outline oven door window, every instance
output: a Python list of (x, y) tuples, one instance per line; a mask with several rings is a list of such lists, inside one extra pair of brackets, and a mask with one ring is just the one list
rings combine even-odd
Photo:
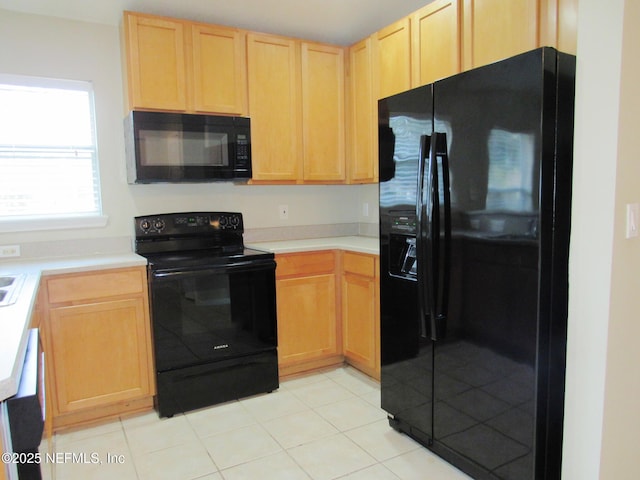
[(153, 272), (151, 276), (151, 310), (157, 370), (162, 371), (273, 349), (277, 346), (275, 292), (275, 263), (270, 261), (268, 266), (211, 269), (200, 271), (173, 273)]

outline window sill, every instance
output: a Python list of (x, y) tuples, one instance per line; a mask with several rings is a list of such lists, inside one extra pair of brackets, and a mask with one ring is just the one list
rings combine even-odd
[(102, 215), (93, 215), (89, 216), (78, 216), (39, 218), (1, 219), (0, 220), (0, 233), (24, 232), (29, 231), (62, 230), (67, 229), (94, 228), (102, 228), (106, 226), (108, 221), (108, 216)]

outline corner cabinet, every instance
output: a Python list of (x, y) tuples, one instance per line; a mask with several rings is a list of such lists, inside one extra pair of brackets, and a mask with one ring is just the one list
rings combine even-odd
[(336, 251), (318, 251), (305, 253), (277, 254), (276, 285), (278, 325), (278, 351), (280, 375), (284, 376), (303, 371), (342, 363), (341, 332), (337, 314), (336, 265)]
[(380, 379), (380, 344), (379, 321), (379, 261), (377, 256), (344, 251), (342, 255), (342, 300), (343, 350), (346, 361), (376, 379)]
[(123, 68), (125, 76), (127, 98), (126, 111), (134, 109), (246, 115), (247, 111), (245, 46), (245, 35), (241, 30), (125, 11), (122, 24)]
[(145, 267), (133, 267), (43, 277), (41, 288), (42, 317), (45, 333), (45, 354), (50, 376), (48, 397), (52, 405), (53, 430), (152, 407), (155, 392), (146, 275)]
[(377, 255), (339, 250), (316, 251), (280, 254), (276, 254), (276, 280), (278, 327), (278, 349), (280, 376), (286, 376), (315, 369), (347, 363), (376, 379), (380, 379), (379, 290), (379, 260)]

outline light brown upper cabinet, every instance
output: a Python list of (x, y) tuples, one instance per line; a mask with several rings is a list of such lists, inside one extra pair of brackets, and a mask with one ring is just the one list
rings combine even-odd
[(464, 39), (463, 66), (466, 70), (497, 61), (535, 48), (539, 46), (538, 36), (540, 21), (540, 13), (539, 0), (464, 0)]
[(254, 180), (274, 182), (281, 181), (293, 183), (300, 177), (300, 154), (302, 147), (299, 76), (300, 68), (299, 42), (287, 37), (249, 33), (247, 37), (247, 46), (249, 101), (252, 135), (252, 167)]
[(408, 16), (384, 28), (375, 34), (375, 54), (374, 77), (377, 81), (376, 88), (377, 98), (383, 98), (407, 90), (411, 88), (411, 23)]
[(125, 11), (123, 23), (124, 65), (127, 87), (127, 110), (135, 109), (247, 115), (246, 88), (245, 34), (239, 30)]
[(459, 0), (437, 0), (412, 14), (411, 18), (412, 38), (412, 86), (414, 87), (431, 83), (436, 80), (461, 72), (461, 22)]
[(193, 109), (197, 112), (211, 112), (228, 114), (245, 115), (247, 111), (247, 84), (245, 50), (246, 34), (238, 30), (215, 26), (200, 24), (193, 24), (191, 28), (193, 71)]
[(349, 51), (350, 61), (349, 77), (350, 99), (349, 119), (348, 124), (349, 128), (350, 148), (348, 152), (347, 173), (349, 183), (371, 183), (377, 181), (377, 154), (374, 146), (377, 142), (376, 130), (377, 126), (377, 107), (373, 93), (372, 50), (372, 38), (369, 37), (352, 46)]
[(249, 82), (249, 107), (252, 124), (252, 158), (253, 178), (254, 182), (285, 183), (343, 183), (345, 179), (345, 83), (344, 48), (330, 45), (301, 41), (286, 37), (249, 33), (247, 40)]
[(154, 109), (183, 111), (187, 109), (185, 44), (184, 25), (181, 21), (125, 12), (123, 25), (128, 91), (128, 109)]
[(303, 181), (345, 181), (345, 57), (343, 48), (327, 45), (303, 42), (301, 48), (302, 113), (303, 133)]

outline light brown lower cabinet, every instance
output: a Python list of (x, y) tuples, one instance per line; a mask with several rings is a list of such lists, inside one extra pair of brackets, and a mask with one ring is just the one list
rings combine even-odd
[(278, 326), (278, 350), (280, 375), (284, 376), (340, 364), (346, 362), (375, 378), (379, 378), (378, 286), (378, 256), (348, 252), (327, 250), (276, 255), (276, 279)]
[(343, 350), (346, 361), (376, 379), (380, 379), (380, 346), (379, 323), (379, 262), (377, 257), (370, 255), (348, 252), (343, 252), (342, 261), (342, 313), (343, 335)]
[(152, 408), (155, 391), (152, 356), (146, 273), (144, 266), (60, 275), (45, 276), (42, 281), (40, 298), (42, 321), (45, 333), (45, 361), (49, 377), (47, 398), (51, 405), (53, 430), (98, 420), (122, 414)]
[(284, 376), (304, 371), (341, 363), (342, 359), (340, 331), (336, 307), (336, 253), (332, 251), (321, 251), (317, 252), (276, 255), (276, 281), (278, 328), (278, 351), (280, 375)]

